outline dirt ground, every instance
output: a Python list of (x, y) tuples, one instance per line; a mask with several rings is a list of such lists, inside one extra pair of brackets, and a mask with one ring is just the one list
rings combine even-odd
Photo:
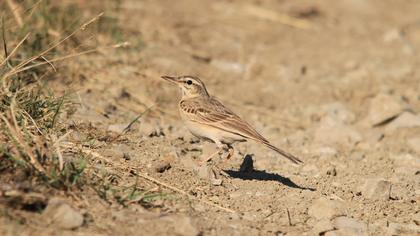
[[(208, 235), (420, 235), (420, 103), (420, 26), (420, 1), (369, 0), (315, 1), (268, 0), (264, 1), (216, 1), (122, 0), (118, 11), (109, 13), (118, 18), (123, 31), (124, 39), (130, 42), (131, 47), (80, 57), (74, 63), (74, 73), (78, 75), (78, 80), (54, 83), (57, 91), (76, 91), (77, 110), (67, 121), (71, 131), (66, 141), (91, 151), (92, 162), (99, 171), (94, 181), (103, 180), (105, 197), (87, 185), (81, 195), (68, 199), (72, 206), (84, 213), (84, 225), (72, 231), (41, 227), (39, 214), (33, 212), (27, 224), (7, 223), (10, 227), (2, 228), (5, 235)], [(220, 162), (220, 167), (230, 175), (219, 185), (213, 185), (207, 177), (207, 166), (198, 166), (197, 162), (215, 149), (213, 144), (201, 141), (192, 136), (183, 125), (178, 115), (177, 104), (180, 98), (179, 90), (160, 78), (161, 75), (186, 75), (198, 75), (206, 84), (209, 91), (251, 124), (272, 143), (300, 157), (305, 164), (295, 165), (267, 148), (252, 142), (237, 144), (235, 156), (229, 160)], [(105, 199), (133, 186), (139, 186), (143, 189), (157, 194), (148, 206), (127, 200), (124, 206)], [(239, 171), (246, 153), (252, 156), (254, 170)], [(116, 137), (119, 132), (149, 107), (151, 107), (126, 134)], [(145, 175), (178, 190), (173, 190), (146, 179)], [(68, 152), (66, 159), (75, 154)]]

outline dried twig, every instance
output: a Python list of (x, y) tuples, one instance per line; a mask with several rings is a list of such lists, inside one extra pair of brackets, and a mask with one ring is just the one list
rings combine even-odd
[(287, 209), (289, 208), (286, 208), (288, 220), (289, 226), (292, 226), (292, 224), (289, 210)]
[(6, 0), (7, 3), (19, 27), (22, 27), (23, 25), (23, 21), (21, 15), (21, 9), (19, 5), (17, 4), (12, 0)]
[(30, 33), (27, 33), (23, 38), (16, 46), (12, 51), (11, 53), (7, 55), (7, 57), (0, 63), (0, 67), (1, 66), (9, 60), (14, 54), (17, 50), (28, 37), (29, 37)]
[[(45, 55), (46, 54), (66, 41), (80, 31), (86, 30), (87, 26), (88, 26), (99, 19), (103, 14), (104, 13), (101, 13), (96, 16), (87, 22), (82, 25), (77, 29), (62, 39), (60, 40), (52, 46), (43, 51), (37, 55), (34, 56), (29, 59), (22, 62), (16, 66), (2, 77), (6, 78), (12, 75), (16, 74), (16, 71), (21, 71), (21, 69), (38, 58)], [(51, 63), (54, 60), (50, 60)], [(44, 62), (47, 63), (49, 62)]]
[[(29, 156), (29, 160), (33, 167), (40, 172), (45, 174), (45, 170), (33, 154), (31, 149), (30, 148), (25, 142), (20, 132), (22, 132), (21, 131), (18, 126), (15, 122), (16, 120), (13, 114), (13, 111), (11, 111), (13, 119), (14, 125), (14, 127), (12, 126), (6, 117), (2, 114), (0, 114), (0, 118), (3, 120), (7, 127), (13, 139), (24, 149), (26, 154)], [(24, 159), (21, 155), (19, 151), (18, 150), (18, 155), (19, 153), (21, 159)]]
[(65, 56), (52, 59), (47, 62), (47, 61), (42, 62), (29, 66), (24, 67), (18, 70), (13, 71), (9, 72), (6, 76), (8, 77), (27, 70), (32, 68), (47, 64), (49, 64), (53, 62), (60, 61), (76, 57), (87, 54), (93, 53), (98, 51), (101, 50), (109, 48), (117, 48), (126, 46), (129, 43), (125, 42), (123, 43), (121, 43), (108, 46), (100, 47), (93, 49), (88, 50), (72, 54), (67, 55)]
[(154, 106), (154, 104), (153, 104), (144, 111), (138, 115), (135, 119), (128, 124), (127, 127), (124, 128), (122, 132), (112, 139), (111, 141), (114, 141), (120, 137), (125, 134), (131, 129), (132, 125), (136, 122)]
[[(173, 191), (181, 194), (189, 198), (190, 199), (196, 200), (203, 203), (208, 205), (219, 209), (230, 213), (235, 213), (235, 211), (231, 209), (224, 207), (223, 207), (205, 199), (200, 199), (193, 195), (188, 193), (183, 190), (173, 186), (167, 183), (163, 182), (148, 175), (143, 173), (137, 172), (136, 174), (144, 179), (145, 179), (156, 184), (164, 187)], [(101, 155), (98, 153), (86, 148), (81, 147), (81, 151), (85, 154), (90, 155), (96, 159), (99, 159), (104, 161), (111, 165), (116, 166), (123, 169), (126, 169), (126, 167)], [(77, 147), (75, 145), (71, 143), (67, 143), (67, 146), (65, 143), (66, 148), (73, 148)]]
[(132, 125), (140, 118), (151, 109), (154, 105), (155, 104), (153, 104), (140, 114), (131, 122), (129, 124), (122, 132), (120, 135), (122, 135), (129, 131), (130, 130)]

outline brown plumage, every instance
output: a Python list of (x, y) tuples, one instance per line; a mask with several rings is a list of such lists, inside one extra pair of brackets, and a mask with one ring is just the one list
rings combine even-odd
[(196, 77), (190, 76), (171, 77), (167, 76), (161, 76), (165, 79), (179, 85), (182, 91), (183, 97), (179, 104), (179, 108), (181, 116), (186, 123), (190, 131), (195, 135), (199, 137), (212, 140), (219, 147), (223, 147), (224, 144), (229, 146), (235, 142), (242, 142), (250, 139), (262, 144), (280, 154), (296, 164), (303, 162), (296, 157), (281, 149), (274, 146), (245, 121), (238, 116), (213, 97), (210, 96), (203, 82)]

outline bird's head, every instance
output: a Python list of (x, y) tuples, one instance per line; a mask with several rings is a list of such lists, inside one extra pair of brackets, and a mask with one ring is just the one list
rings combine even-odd
[(202, 96), (205, 97), (209, 97), (209, 93), (208, 93), (204, 84), (198, 77), (190, 76), (180, 76), (176, 77), (172, 76), (162, 76), (160, 77), (164, 79), (178, 85), (181, 89), (183, 98), (190, 98)]

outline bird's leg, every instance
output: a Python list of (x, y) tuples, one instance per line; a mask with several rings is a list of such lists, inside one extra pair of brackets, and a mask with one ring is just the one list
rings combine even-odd
[(202, 161), (200, 161), (200, 165), (201, 165), (208, 162), (216, 155), (220, 153), (220, 150), (218, 150), (206, 158)]
[(201, 165), (210, 161), (210, 159), (211, 161), (213, 157), (219, 154), (220, 155), (223, 150), (223, 144), (220, 142), (215, 142), (217, 146), (217, 151), (212, 154), (206, 158), (202, 161), (200, 161), (200, 165)]
[(226, 143), (227, 150), (227, 154), (225, 158), (228, 160), (228, 158), (229, 160), (231, 156), (232, 157), (234, 153), (234, 149), (231, 145), (227, 144)]
[[(227, 154), (223, 157), (221, 157), (222, 161), (222, 163), (224, 163), (232, 157), (234, 153), (234, 150), (232, 146), (228, 144), (224, 144), (226, 145), (223, 145), (223, 149), (222, 150)], [(219, 169), (218, 171), (220, 175), (224, 175), (223, 176), (228, 178), (229, 176), (223, 169)]]

